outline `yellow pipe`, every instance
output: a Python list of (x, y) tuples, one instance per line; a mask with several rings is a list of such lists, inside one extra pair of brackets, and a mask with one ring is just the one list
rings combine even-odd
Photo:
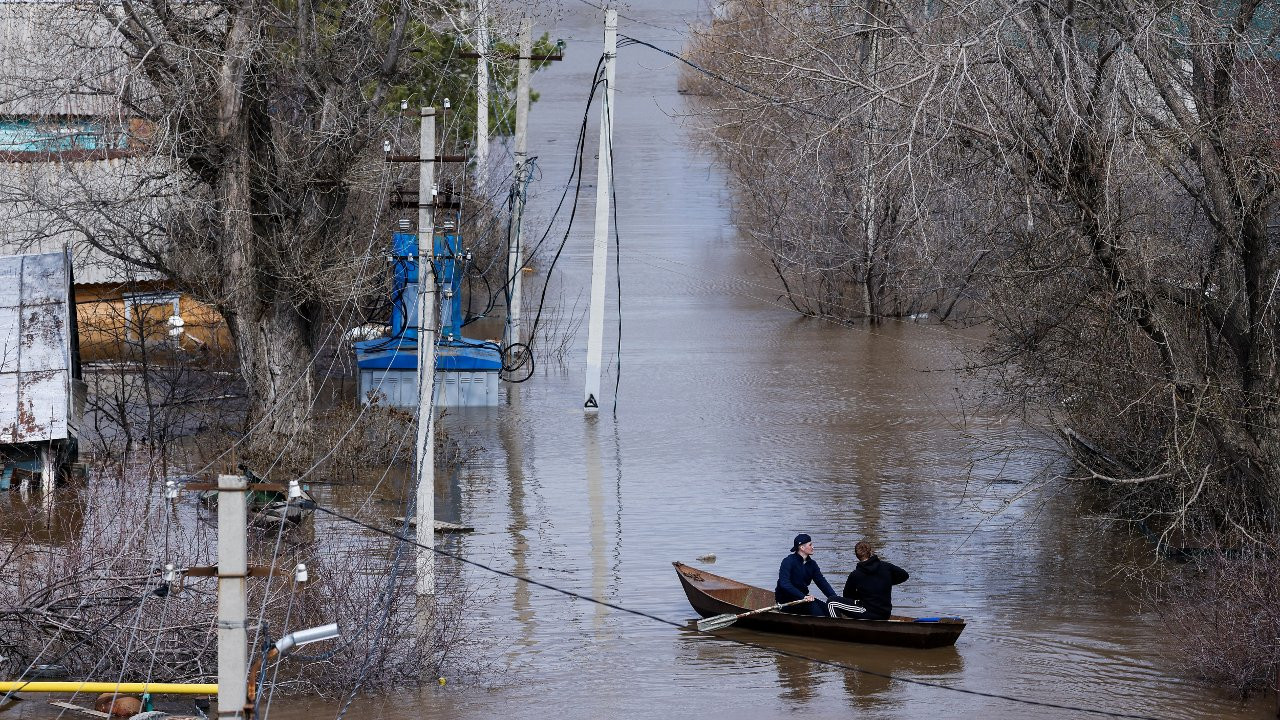
[(124, 694), (141, 694), (216, 695), (218, 691), (217, 684), (144, 683), (136, 682), (120, 682), (34, 681), (0, 681), (0, 693), (8, 692), (87, 693), (117, 692)]

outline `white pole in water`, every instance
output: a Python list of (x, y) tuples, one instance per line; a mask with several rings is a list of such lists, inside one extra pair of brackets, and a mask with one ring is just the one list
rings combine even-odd
[(609, 7), (606, 11), (604, 37), (605, 95), (601, 107), (595, 213), (595, 227), (588, 335), (587, 368), (584, 408), (585, 413), (596, 413), (599, 409), (607, 264), (609, 219), (612, 184), (612, 160), (611, 153), (616, 45), (617, 11)]
[(507, 274), (510, 285), (510, 297), (505, 344), (521, 343), (521, 320), (524, 228), (523, 217), (525, 202), (524, 193), (528, 174), (527, 131), (530, 102), (530, 79), (532, 44), (531, 19), (525, 16), (521, 22), (519, 38), (515, 133), (515, 174), (517, 191), (513, 211), (515, 222), (515, 236), (509, 244)]
[[(435, 108), (420, 108), (421, 119), (419, 160), (420, 168), (418, 203), (418, 254), (417, 263), (418, 303), (417, 311), (418, 341), (417, 353), (419, 398), (416, 455), (417, 463), (416, 510), (416, 540), (421, 545), (432, 547), (434, 543), (434, 402), (437, 290), (434, 274), (434, 166), (436, 153), (435, 132)], [(417, 594), (420, 599), (434, 597), (435, 575), (435, 553), (430, 549), (419, 547), (417, 551)]]
[(237, 475), (219, 475), (218, 480), (217, 514), (218, 520), (218, 566), (217, 655), (218, 682), (217, 717), (222, 718), (242, 718), (247, 699), (248, 641), (246, 624), (247, 608), (246, 588), (247, 562), (247, 479)]
[(488, 174), (489, 120), (489, 93), (490, 77), (488, 56), (490, 51), (489, 6), (487, 0), (476, 0), (477, 24), (475, 32), (476, 53), (478, 54), (476, 71), (477, 87), (476, 144), (475, 152), (476, 172), (476, 185), (481, 193), (487, 192)]

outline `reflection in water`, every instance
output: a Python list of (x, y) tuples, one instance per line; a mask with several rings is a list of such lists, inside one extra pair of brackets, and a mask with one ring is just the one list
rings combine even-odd
[(804, 660), (779, 654), (774, 656), (779, 685), (782, 689), (781, 698), (788, 703), (806, 703), (813, 698), (816, 683), (821, 682), (823, 673), (819, 666)]
[[(498, 426), (498, 431), (506, 457), (505, 462), (508, 479), (508, 501), (509, 515), (508, 530), (511, 540), (512, 572), (521, 577), (528, 577), (529, 525), (525, 502), (524, 454), (519, 417), (520, 398), (518, 385), (509, 385), (507, 389), (507, 412), (503, 413)], [(518, 581), (513, 588), (513, 615), (522, 627), (520, 644), (527, 647), (533, 645), (537, 624), (530, 600), (530, 585)]]
[(0, 538), (6, 541), (22, 541), (55, 546), (77, 539), (84, 525), (85, 503), (78, 485), (69, 484), (50, 492), (35, 492), (27, 490), (0, 493)]
[(620, 592), (622, 584), (622, 576), (623, 512), (623, 502), (622, 495), (624, 462), (623, 462), (618, 424), (616, 420), (616, 403), (615, 406), (615, 420), (612, 424), (612, 436), (614, 448), (616, 469), (615, 490), (615, 524), (612, 574), (614, 591)]
[[(584, 426), (586, 449), (586, 471), (589, 509), (590, 515), (590, 552), (592, 568), (592, 596), (601, 599), (606, 598), (607, 576), (604, 506), (602, 479), (603, 470), (598, 438), (598, 416), (593, 414), (585, 417)], [(595, 604), (594, 627), (598, 632), (603, 629), (607, 608), (599, 604)]]
[[(475, 607), (477, 651), (491, 658), (510, 651), (511, 669), (408, 692), (409, 697), (363, 698), (347, 717), (425, 720), (540, 717), (553, 712), (561, 719), (698, 717), (773, 720), (794, 710), (788, 695), (807, 695), (805, 717), (1049, 719), (1062, 713), (899, 682), (776, 658), (776, 648), (939, 684), (1146, 715), (1207, 718), (1274, 716), (1265, 699), (1243, 707), (1203, 690), (1172, 682), (1167, 633), (1133, 606), (1106, 555), (1115, 538), (1082, 543), (1088, 528), (1061, 499), (1023, 491), (1044, 467), (1024, 424), (977, 410), (958, 427), (945, 406), (967, 379), (944, 369), (958, 361), (953, 348), (974, 333), (916, 324), (847, 327), (796, 317), (778, 301), (771, 270), (733, 230), (733, 198), (711, 158), (696, 149), (678, 120), (690, 108), (678, 91), (677, 66), (634, 44), (618, 52), (617, 211), (626, 328), (618, 355), (628, 371), (620, 386), (617, 417), (583, 421), (580, 409), (584, 334), (565, 336), (566, 368), (549, 362), (498, 411), (450, 413), (457, 438), (482, 448), (468, 468), (461, 509), (477, 531), (468, 541), (468, 555), (497, 566), (523, 568), (531, 578), (675, 621), (692, 614), (668, 562), (716, 551), (718, 573), (771, 586), (780, 556), (799, 529), (819, 538), (820, 560), (835, 582), (854, 566), (852, 544), (865, 536), (913, 578), (894, 591), (895, 606), (908, 614), (956, 614), (971, 620), (956, 649), (942, 652), (883, 649), (746, 633), (760, 648), (738, 645), (596, 606), (593, 632), (585, 604), (542, 589), (511, 584), (518, 621), (507, 600)], [(541, 225), (552, 216), (577, 153), (574, 141), (599, 57), (600, 11), (587, 3), (570, 3), (546, 31), (569, 40), (570, 52), (537, 76), (541, 97), (528, 128), (544, 179), (530, 187), (529, 206)], [(629, 8), (621, 31), (678, 53), (686, 43), (685, 24), (704, 21), (705, 3), (689, 0), (646, 0)], [(573, 298), (590, 286), (590, 228), (576, 226), (554, 273), (538, 268), (554, 296)], [(322, 703), (299, 698), (274, 720), (309, 720), (334, 713)], [(464, 583), (492, 587), (494, 577), (464, 568)], [(440, 486), (442, 508), (458, 494)], [(613, 422), (613, 447), (600, 422)], [(569, 319), (583, 311), (562, 307), (557, 312)], [(1011, 491), (1027, 499), (1006, 508)]]
[(893, 678), (907, 678), (947, 684), (946, 680), (951, 677), (959, 676), (964, 667), (962, 657), (954, 647), (924, 650), (870, 647), (859, 646), (859, 660), (855, 665), (860, 671), (844, 671), (843, 682), (851, 707), (857, 710), (865, 710), (891, 702), (898, 702), (887, 692), (897, 685), (902, 685)]
[[(698, 667), (700, 674), (710, 677), (754, 675), (763, 662), (772, 666), (777, 678), (778, 698), (786, 707), (802, 704), (838, 703), (859, 711), (901, 704), (904, 692), (911, 686), (900, 679), (950, 685), (964, 672), (964, 659), (955, 647), (923, 650), (837, 642), (765, 633), (733, 627), (709, 635), (697, 632), (691, 623), (680, 635), (681, 663)], [(845, 701), (829, 690), (841, 686)], [(842, 682), (831, 683), (838, 674)], [(834, 707), (828, 714), (836, 714)]]

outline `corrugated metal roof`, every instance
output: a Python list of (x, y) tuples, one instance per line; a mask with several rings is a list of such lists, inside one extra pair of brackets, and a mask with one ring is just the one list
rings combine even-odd
[(58, 2), (0, 2), (0, 115), (47, 115), (112, 116), (120, 113), (119, 96), (130, 64), (119, 46), (118, 33), (102, 15), (76, 3)]
[[(152, 195), (168, 190), (147, 187), (145, 193), (138, 190), (145, 177), (159, 175), (160, 160), (143, 158), (70, 162), (0, 163), (0, 255), (56, 252), (71, 246), (76, 284), (125, 283), (158, 279), (158, 275), (120, 257), (141, 257), (137, 235), (142, 234), (150, 244), (162, 245), (163, 211), (169, 199)], [(110, 254), (86, 241), (86, 232), (92, 233), (98, 243), (113, 250)]]
[(66, 439), (69, 433), (72, 371), (70, 313), (70, 262), (65, 252), (44, 254), (0, 257), (0, 443), (22, 443)]

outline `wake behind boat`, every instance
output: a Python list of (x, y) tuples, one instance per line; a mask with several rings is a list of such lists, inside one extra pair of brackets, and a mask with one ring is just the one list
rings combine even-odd
[[(894, 615), (889, 620), (863, 620), (809, 616), (772, 611), (745, 617), (738, 621), (739, 626), (760, 631), (841, 641), (916, 648), (933, 648), (953, 645), (966, 626), (964, 619), (951, 617), (920, 618)], [(704, 618), (730, 613), (742, 613), (775, 605), (774, 592), (742, 583), (673, 561), (681, 584), (694, 610)]]

